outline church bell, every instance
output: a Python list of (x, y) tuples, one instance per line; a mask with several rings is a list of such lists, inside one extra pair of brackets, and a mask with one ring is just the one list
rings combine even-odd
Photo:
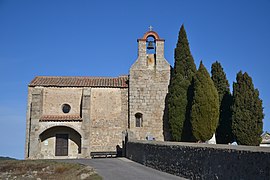
[(148, 44), (147, 49), (154, 49), (154, 42), (153, 41), (149, 41)]

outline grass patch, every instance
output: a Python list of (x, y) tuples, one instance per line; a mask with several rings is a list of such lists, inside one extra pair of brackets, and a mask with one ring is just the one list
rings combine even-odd
[(0, 179), (39, 179), (37, 178), (44, 179), (57, 179), (61, 180), (72, 179), (99, 180), (102, 179), (91, 167), (80, 164), (60, 162), (57, 162), (49, 160), (0, 160)]

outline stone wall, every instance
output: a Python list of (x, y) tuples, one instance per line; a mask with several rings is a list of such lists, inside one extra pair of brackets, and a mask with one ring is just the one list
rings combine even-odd
[[(128, 109), (128, 88), (91, 88), (87, 87), (83, 88), (67, 88), (45, 87), (29, 87), (28, 92), (28, 102), (26, 134), (25, 159), (42, 159), (47, 158), (51, 159), (56, 158), (86, 158), (90, 157), (90, 152), (97, 151), (116, 151), (116, 145), (122, 146), (122, 132), (127, 129)], [(61, 134), (68, 134), (69, 138), (68, 155), (63, 157), (55, 156), (55, 136), (60, 133)], [(59, 119), (40, 121), (42, 116), (47, 116), (49, 115), (56, 117), (64, 117), (67, 115), (76, 115), (81, 117), (83, 121), (57, 120)], [(69, 113), (64, 113), (62, 110), (62, 104), (68, 104), (72, 107)], [(74, 141), (75, 138), (80, 139), (80, 143)]]
[[(40, 119), (43, 115), (64, 116), (65, 114), (62, 110), (62, 104), (69, 104), (71, 107), (70, 111), (67, 115), (76, 115), (80, 116), (80, 107), (82, 95), (82, 88), (72, 88), (34, 87), (28, 87), (28, 99), (27, 118), (26, 135), (25, 158), (30, 159), (34, 159), (55, 158), (55, 137), (51, 137), (58, 133), (64, 133), (69, 135), (69, 149), (68, 156), (64, 158), (87, 157), (90, 152), (83, 155), (78, 153), (78, 147), (76, 147), (71, 139), (74, 137), (71, 130), (73, 130), (81, 135), (82, 135), (81, 122), (57, 121), (49, 121), (41, 122)], [(44, 139), (40, 135), (46, 132), (55, 127), (60, 127), (54, 132), (50, 132), (51, 135)], [(70, 131), (60, 131), (64, 127), (68, 127)]]
[(39, 120), (42, 114), (43, 108), (43, 88), (28, 88), (28, 96), (27, 115), (26, 134), (25, 154), (25, 157), (29, 157), (36, 158), (39, 151), (39, 137), (38, 139), (39, 134), (36, 132), (40, 130), (39, 124)]
[(46, 87), (48, 88), (44, 88), (44, 92), (43, 109), (43, 115), (65, 115), (65, 113), (63, 113), (62, 108), (63, 104), (69, 104), (71, 107), (70, 111), (67, 115), (80, 115), (80, 107), (82, 95), (82, 88), (62, 88)]
[(242, 146), (224, 145), (213, 145), (190, 143), (162, 142), (150, 141), (129, 141), (126, 146), (127, 149), (126, 154), (127, 158), (153, 168), (172, 174), (190, 179), (261, 179), (270, 179), (270, 148)]
[(91, 113), (90, 117), (91, 121), (90, 136), (90, 145), (91, 151), (116, 151), (116, 145), (122, 146), (122, 132), (126, 130), (127, 126), (127, 113), (128, 115), (127, 108), (127, 89), (113, 88), (92, 88), (91, 95)]

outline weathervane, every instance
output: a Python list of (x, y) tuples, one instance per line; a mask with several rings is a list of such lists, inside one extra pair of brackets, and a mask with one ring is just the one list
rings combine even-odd
[(151, 30), (152, 32), (153, 28), (150, 24), (149, 29), (150, 32)]

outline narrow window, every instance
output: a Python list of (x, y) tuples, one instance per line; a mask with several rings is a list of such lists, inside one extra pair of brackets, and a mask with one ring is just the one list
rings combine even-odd
[(142, 127), (143, 125), (142, 126), (143, 120), (143, 115), (141, 113), (137, 113), (135, 114), (136, 122), (136, 127)]

